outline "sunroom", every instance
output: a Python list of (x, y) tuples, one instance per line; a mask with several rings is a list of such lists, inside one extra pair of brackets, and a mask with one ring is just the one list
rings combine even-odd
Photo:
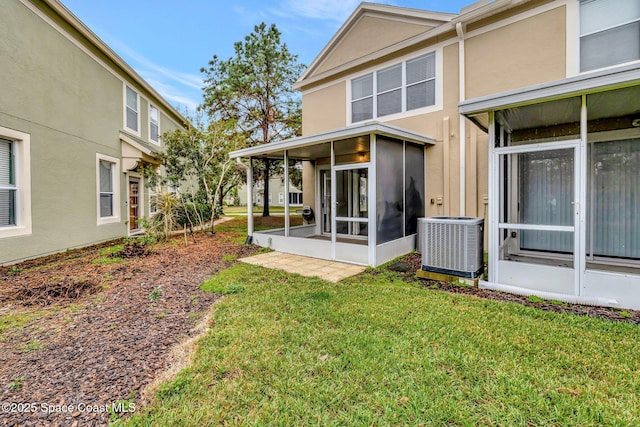
[(415, 249), (418, 218), (424, 216), (425, 184), (425, 170), (424, 147), (435, 143), (434, 139), (407, 130), (377, 122), (369, 122), (329, 132), (295, 138), (240, 150), (229, 154), (247, 167), (247, 192), (251, 194), (253, 183), (253, 164), (256, 159), (282, 160), (284, 177), (289, 177), (292, 161), (301, 161), (303, 165), (303, 196), (306, 209), (310, 208), (313, 214), (305, 216), (304, 225), (292, 226), (290, 219), (289, 179), (284, 178), (284, 228), (272, 230), (255, 231), (253, 224), (253, 207), (248, 204), (248, 235), (255, 244), (283, 252), (364, 265), (376, 266)]
[(564, 301), (640, 309), (640, 68), (637, 64), (589, 74), (461, 103), (460, 112), (489, 132), (489, 193), (490, 203), (488, 227), (489, 280), (480, 284), (488, 288)]

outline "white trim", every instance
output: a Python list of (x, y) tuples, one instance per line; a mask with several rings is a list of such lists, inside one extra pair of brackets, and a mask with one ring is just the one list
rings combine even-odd
[[(348, 126), (362, 124), (374, 120), (382, 123), (434, 112), (443, 110), (444, 90), (443, 42), (411, 53), (380, 64), (376, 65), (346, 76), (344, 80), (346, 87), (346, 122)], [(407, 88), (405, 83), (406, 69), (406, 62), (415, 59), (434, 53), (435, 59), (435, 100), (434, 104), (410, 110), (406, 110), (405, 93)], [(376, 89), (377, 85), (377, 72), (399, 65), (401, 63), (402, 71), (402, 101), (401, 112), (381, 116), (377, 117), (377, 97), (379, 94)], [(356, 122), (352, 122), (352, 111), (351, 84), (353, 80), (367, 75), (372, 73), (373, 79), (373, 105), (372, 118)], [(433, 79), (428, 79), (424, 81), (429, 81)]]
[[(123, 128), (138, 137), (142, 136), (141, 135), (141, 111), (140, 94), (138, 90), (134, 89), (134, 87), (126, 82), (123, 82)], [(128, 107), (127, 102), (127, 89), (129, 89), (136, 94), (137, 112), (136, 110), (137, 120), (137, 130), (128, 127), (127, 122), (127, 111)]]
[[(316, 61), (334, 47), (334, 41), (344, 29), (339, 30), (330, 43), (325, 47), (321, 53), (295, 84), (294, 88), (298, 89), (311, 84), (331, 78), (336, 75), (393, 54), (399, 51), (409, 49), (430, 39), (434, 39), (452, 31), (455, 32), (456, 23), (468, 24), (495, 15), (518, 5), (523, 0), (494, 0), (482, 6), (469, 11), (455, 17), (448, 22), (444, 22), (439, 26), (369, 54), (313, 76), (308, 76), (319, 67)], [(491, 24), (486, 25), (467, 33), (467, 38), (473, 37), (482, 34), (501, 28), (566, 5), (577, 0), (556, 0)], [(458, 42), (457, 35), (431, 46), (444, 47)]]
[[(161, 132), (160, 125), (160, 109), (154, 105), (147, 99), (148, 107), (148, 139), (152, 144), (160, 146), (160, 136)], [(151, 130), (152, 120), (151, 122), (152, 116), (152, 108), (157, 112), (157, 140), (153, 140), (151, 136), (152, 134)]]
[(137, 218), (139, 223), (141, 218), (145, 216), (145, 206), (146, 208), (144, 193), (145, 188), (143, 176), (136, 172), (126, 172), (126, 207), (127, 205), (126, 214), (127, 233), (129, 236), (142, 233), (144, 231), (138, 223), (138, 228), (132, 230), (129, 228), (130, 214), (130, 183), (132, 178), (138, 181), (138, 214)]
[(15, 156), (16, 158), (15, 164), (16, 172), (15, 177), (17, 190), (16, 203), (16, 226), (0, 227), (0, 239), (5, 238), (29, 235), (32, 235), (31, 197), (30, 139), (30, 135), (25, 133), (4, 127), (0, 127), (0, 137), (13, 141), (13, 146), (16, 152)]
[[(97, 218), (97, 225), (102, 225), (120, 222), (120, 163), (120, 159), (99, 153), (96, 153), (96, 204), (97, 210), (96, 214)], [(113, 180), (113, 215), (110, 217), (100, 217), (100, 210), (100, 164), (101, 159), (115, 164), (112, 168), (113, 174), (112, 178)]]
[(374, 121), (369, 121), (331, 131), (323, 132), (306, 136), (292, 138), (287, 140), (269, 143), (239, 150), (229, 153), (230, 158), (249, 157), (268, 154), (276, 154), (284, 150), (290, 150), (297, 148), (335, 141), (352, 137), (375, 133), (389, 136), (398, 139), (403, 139), (413, 143), (435, 145), (435, 139), (418, 133), (394, 126)]
[[(89, 42), (116, 64), (121, 67), (125, 74), (134, 80), (156, 98), (164, 108), (172, 113), (182, 121), (186, 122), (186, 119), (176, 110), (151, 86), (140, 76), (136, 72), (105, 43), (72, 13), (59, 0), (43, 0), (56, 14), (66, 21), (81, 34), (86, 37)], [(77, 39), (71, 35), (45, 13), (40, 10), (28, 0), (19, 0), (22, 4), (70, 42), (120, 81), (125, 82), (125, 78), (108, 65)]]
[[(582, 71), (580, 69), (580, 38), (586, 36), (608, 30), (604, 28), (591, 33), (580, 35), (580, 0), (570, 1), (572, 0), (566, 0), (566, 77), (571, 77), (583, 75), (602, 70), (604, 71), (614, 69), (618, 67), (627, 65), (640, 64), (640, 59), (598, 68)], [(615, 26), (610, 28), (616, 28), (634, 22), (638, 22), (638, 18)]]
[(294, 88), (312, 73), (323, 65), (328, 58), (330, 53), (339, 47), (364, 16), (369, 16), (391, 20), (393, 20), (404, 23), (422, 23), (423, 25), (438, 28), (443, 24), (454, 19), (456, 15), (452, 14), (392, 6), (369, 3), (361, 3), (343, 24), (312, 62), (299, 79), (294, 86)]

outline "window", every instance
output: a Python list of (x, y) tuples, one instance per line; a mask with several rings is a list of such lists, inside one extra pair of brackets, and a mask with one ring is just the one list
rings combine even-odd
[(98, 224), (102, 224), (115, 222), (119, 222), (120, 218), (119, 205), (119, 160), (105, 155), (97, 154), (97, 191), (98, 189), (97, 200)]
[(156, 189), (149, 187), (149, 213), (151, 216), (156, 214), (158, 211), (158, 195)]
[(289, 203), (292, 205), (301, 205), (302, 203), (302, 193), (289, 193)]
[(153, 106), (149, 106), (149, 139), (153, 142), (159, 143), (159, 113), (157, 108)]
[(268, 198), (269, 205), (270, 204), (272, 204), (272, 193), (269, 193)]
[(31, 234), (30, 185), (30, 136), (21, 132), (0, 127), (0, 238)]
[(580, 0), (580, 71), (587, 71), (618, 64), (640, 60), (640, 3), (636, 0)]
[(126, 92), (125, 99), (126, 104), (125, 109), (125, 127), (131, 130), (137, 134), (139, 133), (139, 96), (137, 92), (132, 89), (127, 85), (125, 91)]
[(379, 70), (351, 80), (351, 122), (358, 122), (412, 110), (436, 104), (435, 82), (436, 78), (435, 53), (433, 52), (426, 55)]
[(279, 195), (279, 204), (284, 204), (284, 193), (280, 192)]
[(14, 143), (13, 141), (0, 138), (0, 227), (16, 226), (16, 197), (17, 189), (15, 176)]

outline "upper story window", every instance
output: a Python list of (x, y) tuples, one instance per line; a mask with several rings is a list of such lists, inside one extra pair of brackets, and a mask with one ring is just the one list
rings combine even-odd
[(149, 108), (149, 139), (153, 142), (159, 143), (159, 112), (156, 107), (151, 105)]
[(426, 55), (385, 68), (351, 80), (351, 121), (355, 123), (392, 114), (404, 112), (436, 104), (436, 79), (435, 52)]
[(0, 238), (11, 237), (31, 234), (30, 156), (30, 135), (0, 126)]
[(139, 133), (139, 96), (137, 92), (132, 89), (128, 86), (126, 86), (126, 92), (125, 99), (126, 97), (125, 116), (125, 126), (137, 134)]
[(580, 71), (587, 71), (623, 63), (640, 60), (640, 0), (580, 0)]

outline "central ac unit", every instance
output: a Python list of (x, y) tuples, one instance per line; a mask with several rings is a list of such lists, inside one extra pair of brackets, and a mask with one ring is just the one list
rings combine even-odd
[(418, 250), (422, 252), (422, 270), (468, 278), (475, 278), (482, 274), (484, 265), (483, 261), (484, 219), (469, 217), (432, 217), (418, 219)]

